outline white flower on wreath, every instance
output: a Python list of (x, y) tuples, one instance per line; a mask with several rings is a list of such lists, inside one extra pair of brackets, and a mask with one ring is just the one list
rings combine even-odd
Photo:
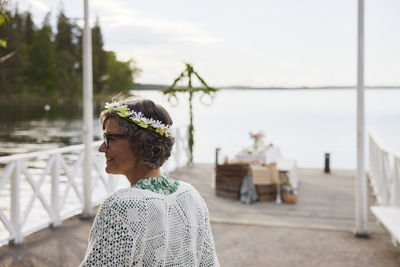
[(129, 116), (133, 115), (133, 111), (127, 110), (129, 111), (125, 111), (125, 116)]
[(163, 133), (170, 133), (170, 127), (171, 126), (162, 124), (161, 127), (160, 127)]
[(153, 125), (154, 121), (152, 118), (146, 118), (145, 121), (146, 124), (149, 125)]
[(112, 110), (120, 105), (120, 104), (119, 102), (115, 102), (109, 103), (107, 102), (105, 106), (106, 109), (110, 109)]
[(153, 120), (153, 124), (152, 122), (151, 126), (156, 129), (158, 128), (162, 128), (160, 127), (164, 124), (160, 121), (158, 120)]
[(138, 113), (134, 113), (132, 117), (131, 116), (132, 120), (140, 122), (140, 121), (144, 121), (145, 119), (145, 117), (144, 117), (142, 112), (136, 112)]

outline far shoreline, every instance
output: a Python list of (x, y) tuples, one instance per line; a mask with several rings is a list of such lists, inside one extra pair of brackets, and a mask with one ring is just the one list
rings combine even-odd
[[(41, 94), (37, 94), (29, 92), (25, 92), (21, 93), (0, 94), (0, 103), (3, 104), (12, 102), (34, 102), (45, 103), (54, 102), (58, 103), (79, 102), (83, 102), (83, 95), (79, 94), (71, 96), (60, 95), (56, 94), (52, 95)], [(256, 91), (307, 91), (330, 90), (357, 90), (357, 88), (353, 86), (339, 86), (307, 87), (262, 87), (228, 86), (221, 87), (215, 87), (221, 90), (228, 90), (237, 91), (241, 90)], [(169, 86), (158, 84), (135, 84), (135, 88), (119, 93), (126, 94), (132, 94), (131, 91), (159, 91), (168, 87)], [(93, 94), (93, 101), (102, 102), (108, 101), (118, 94), (118, 92), (109, 92), (105, 93)], [(400, 86), (366, 86), (365, 90), (399, 90)]]
[[(223, 86), (219, 87), (214, 87), (223, 90), (342, 90), (357, 89), (357, 86), (321, 86), (317, 87), (309, 86), (311, 87), (306, 86), (298, 87), (264, 87), (242, 86)], [(135, 86), (132, 90), (136, 91), (147, 90), (159, 90), (164, 89), (169, 87), (168, 85), (158, 84), (135, 84)], [(395, 90), (400, 89), (400, 86), (365, 86), (365, 89), (388, 89)], [(184, 88), (183, 86), (180, 88)]]

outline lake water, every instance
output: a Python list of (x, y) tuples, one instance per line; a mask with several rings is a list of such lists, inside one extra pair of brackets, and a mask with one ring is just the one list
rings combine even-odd
[[(356, 89), (300, 90), (220, 90), (210, 107), (201, 104), (199, 95), (194, 98), (194, 117), (195, 137), (194, 158), (195, 162), (215, 162), (215, 148), (221, 148), (221, 159), (226, 156), (232, 159), (241, 149), (253, 145), (248, 132), (262, 132), (266, 135), (265, 142), (271, 142), (280, 147), (283, 157), (297, 160), (299, 166), (322, 168), (324, 163), (324, 153), (331, 153), (331, 168), (339, 168), (356, 169)], [(3, 111), (0, 115), (0, 156), (36, 151), (82, 143), (82, 105), (78, 103), (40, 103), (22, 100), (17, 103), (3, 103)], [(375, 133), (381, 144), (400, 155), (400, 90), (375, 89), (366, 91), (366, 127)], [(187, 95), (180, 95), (178, 106), (172, 107), (162, 94), (156, 91), (132, 92), (164, 105), (171, 115), (176, 127), (188, 125), (189, 119)], [(48, 216), (37, 199), (24, 227), (31, 229), (48, 221)], [(10, 219), (9, 182), (0, 193), (0, 209)], [(104, 103), (95, 103), (93, 124), (95, 139), (100, 139), (102, 134), (97, 117), (104, 107)], [(24, 211), (33, 193), (30, 184), (21, 182), (21, 201), (22, 209)], [(65, 209), (75, 211), (79, 204), (71, 189)], [(0, 222), (0, 245), (5, 244), (9, 234)], [(50, 181), (41, 186), (41, 191), (48, 199), (50, 196)], [(65, 181), (60, 183), (60, 188), (66, 185), (66, 177), (61, 177)], [(43, 107), (47, 104), (51, 104), (51, 108), (48, 112)], [(43, 162), (33, 162), (33, 164), (43, 164)], [(35, 170), (40, 174), (41, 170)]]
[[(280, 147), (283, 157), (297, 160), (300, 167), (313, 167), (322, 168), (324, 163), (324, 153), (331, 153), (331, 168), (341, 168), (356, 169), (356, 89), (299, 89), (297, 90), (220, 90), (211, 105), (207, 106), (200, 103), (200, 94), (194, 97), (194, 117), (195, 137), (194, 162), (215, 162), (215, 148), (221, 148), (221, 159), (227, 155), (230, 159), (243, 148), (253, 144), (248, 133), (262, 131), (266, 136), (265, 141), (272, 141), (275, 145)], [(82, 106), (78, 103), (49, 103), (51, 107), (50, 111), (45, 111), (43, 107), (44, 103), (11, 103), (3, 108), (8, 111), (0, 115), (0, 155), (22, 153), (82, 143)], [(373, 131), (382, 144), (400, 155), (400, 89), (367, 89), (366, 94), (366, 128)], [(188, 125), (189, 119), (187, 95), (180, 95), (178, 105), (174, 107), (168, 103), (167, 98), (157, 91), (134, 91), (133, 93), (153, 100), (164, 105), (173, 118), (175, 126)], [(101, 131), (97, 118), (93, 121), (95, 139), (100, 139)], [(94, 113), (97, 117), (104, 103), (94, 103)]]

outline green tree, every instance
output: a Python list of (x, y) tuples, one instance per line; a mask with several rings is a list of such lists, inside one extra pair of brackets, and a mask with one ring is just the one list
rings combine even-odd
[(61, 94), (70, 96), (74, 95), (78, 93), (81, 87), (81, 82), (80, 78), (78, 74), (78, 57), (77, 44), (76, 42), (77, 38), (74, 34), (74, 24), (70, 22), (69, 18), (67, 18), (62, 10), (61, 10), (57, 17), (57, 32), (55, 36), (56, 58), (56, 69), (57, 77), (58, 89)]
[(93, 85), (94, 93), (100, 93), (104, 88), (104, 82), (107, 72), (107, 57), (106, 53), (103, 48), (103, 39), (99, 23), (99, 19), (97, 18), (95, 26), (92, 29), (92, 44), (93, 66)]
[(65, 50), (60, 50), (62, 51), (57, 51), (56, 60), (56, 69), (57, 77), (58, 91), (61, 95), (68, 96), (72, 96), (76, 95), (80, 92), (81, 86), (82, 88), (80, 77), (75, 66), (76, 61), (76, 57), (72, 55), (72, 54)]
[(126, 91), (130, 90), (134, 88), (134, 76), (138, 74), (141, 70), (137, 68), (134, 60), (122, 61), (118, 61), (116, 57), (114, 52), (110, 51), (106, 51), (107, 59), (106, 64), (107, 70), (107, 74), (105, 78), (105, 82), (104, 87), (105, 87), (105, 91), (110, 92), (117, 92)]
[(18, 6), (16, 6), (14, 14), (12, 18), (13, 29), (19, 32), (17, 33), (20, 34), (23, 32), (23, 17), (19, 12)]
[[(42, 26), (36, 27), (33, 21), (32, 14), (28, 11), (20, 15), (17, 7), (14, 13), (5, 10), (6, 1), (0, 0), (0, 94), (9, 94), (25, 92), (57, 95), (74, 96), (81, 91), (82, 85), (82, 30), (76, 23), (71, 21), (61, 9), (57, 17), (57, 31), (55, 35), (49, 22), (50, 13), (47, 14)], [(106, 52), (103, 47), (104, 43), (98, 19), (92, 31), (94, 93), (107, 92), (111, 93), (132, 89), (134, 85), (134, 78), (141, 70), (137, 68), (134, 60), (118, 61), (114, 52)]]
[(2, 27), (0, 34), (0, 39), (5, 39), (7, 42), (5, 47), (0, 47), (0, 73), (1, 93), (9, 94), (23, 91), (25, 80), (24, 70), (27, 64), (26, 56), (23, 50), (22, 33), (22, 18), (17, 9), (16, 9), (14, 14), (10, 16), (10, 20), (4, 25)]
[(57, 31), (55, 35), (55, 40), (56, 50), (59, 51), (63, 50), (67, 51), (73, 55), (76, 53), (75, 46), (73, 42), (73, 37), (72, 30), (73, 26), (70, 22), (69, 18), (66, 17), (63, 11), (64, 10), (61, 10), (57, 17)]
[(80, 92), (82, 88), (82, 84), (83, 76), (82, 78), (83, 72), (82, 66), (83, 64), (83, 54), (82, 56), (83, 50), (83, 46), (82, 42), (83, 38), (83, 30), (77, 24), (73, 24), (73, 36), (75, 37), (76, 47), (76, 57), (75, 68), (77, 72), (78, 80), (79, 78), (80, 84), (79, 90)]
[(35, 29), (35, 27), (34, 23), (32, 19), (32, 15), (29, 10), (28, 12), (25, 12), (23, 23), (23, 35), (24, 43), (29, 44), (33, 43), (32, 42)]
[(40, 30), (36, 31), (33, 37), (32, 44), (29, 49), (29, 56), (30, 60), (27, 72), (29, 80), (29, 84), (33, 87), (32, 89), (42, 94), (56, 94), (57, 87), (58, 83), (57, 84), (56, 59), (56, 54), (55, 45), (52, 41), (53, 35), (51, 25), (49, 24), (50, 12), (45, 17), (42, 28)]
[(34, 36), (35, 31), (35, 27), (34, 22), (33, 22), (31, 13), (28, 11), (23, 14), (22, 19), (22, 25), (20, 33), (20, 38), (21, 42), (20, 44), (19, 55), (24, 63), (23, 71), (24, 72), (20, 74), (23, 76), (23, 85), (22, 83), (21, 88), (25, 92), (29, 90), (30, 90), (28, 74), (27, 70), (30, 63), (30, 48), (32, 44)]

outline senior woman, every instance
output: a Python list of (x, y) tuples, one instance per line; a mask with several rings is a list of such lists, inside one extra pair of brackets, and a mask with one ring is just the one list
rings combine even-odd
[(113, 174), (123, 174), (129, 181), (132, 187), (119, 190), (107, 197), (100, 206), (90, 233), (88, 248), (81, 266), (219, 266), (209, 221), (208, 210), (204, 201), (197, 191), (189, 184), (161, 174), (160, 167), (170, 156), (174, 140), (170, 133), (172, 121), (167, 111), (161, 106), (149, 100), (132, 101), (128, 99), (123, 99), (118, 102), (107, 103), (104, 111), (100, 114), (100, 119), (104, 133), (104, 141), (98, 151), (105, 153), (106, 161), (106, 172)]

